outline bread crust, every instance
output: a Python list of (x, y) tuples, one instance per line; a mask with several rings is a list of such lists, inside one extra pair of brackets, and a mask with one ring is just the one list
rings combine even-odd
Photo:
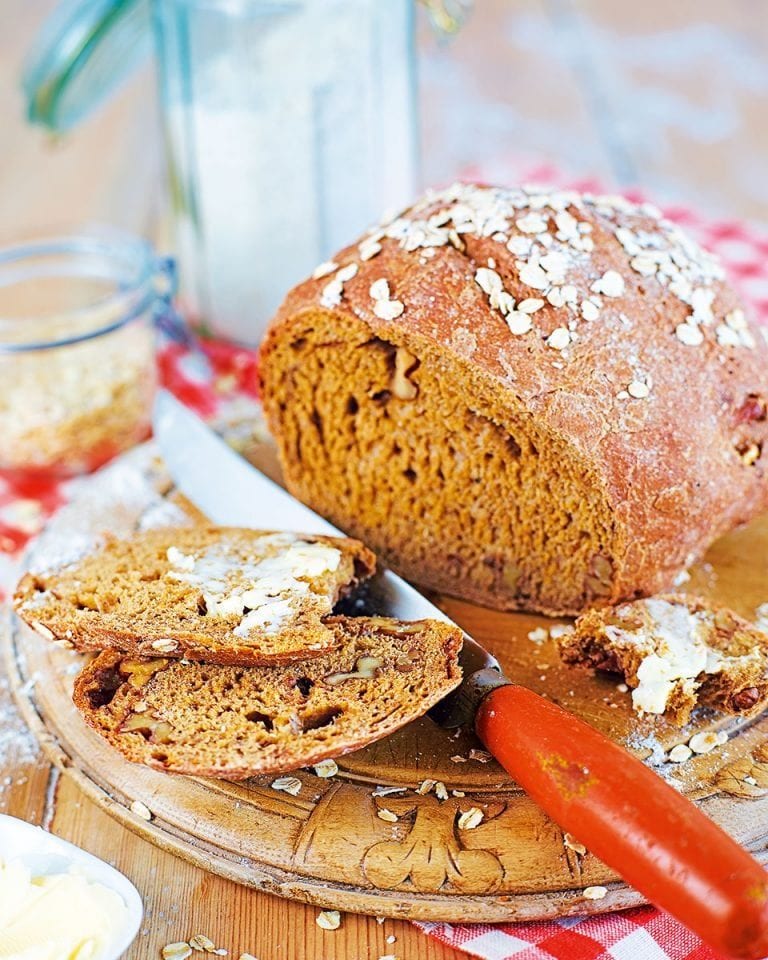
[[(717, 265), (647, 206), (637, 207), (619, 199), (556, 195), (555, 204), (588, 228), (594, 249), (571, 258), (566, 281), (577, 289), (580, 303), (614, 273), (622, 280), (620, 296), (600, 296), (599, 318), (587, 320), (571, 307), (551, 305), (545, 292), (528, 286), (520, 277), (532, 259), (510, 251), (506, 241), (530, 237), (513, 216), (501, 216), (492, 236), (462, 231), (457, 247), (447, 242), (413, 248), (414, 224), (445, 223), (446, 212), (467, 201), (466, 190), (493, 195), (496, 209), (505, 211), (519, 201), (517, 192), (456, 187), (427, 197), (399, 218), (406, 226), (377, 232), (332, 258), (340, 270), (302, 283), (289, 293), (269, 329), (261, 354), (261, 377), (267, 421), (277, 440), (288, 487), (298, 493), (296, 453), (285, 444), (279, 390), (286, 371), (280, 347), (321, 318), (337, 325), (362, 322), (374, 337), (399, 346), (461, 384), (468, 404), (479, 395), (499, 409), (529, 418), (552, 438), (565, 444), (574, 459), (589, 466), (613, 516), (612, 575), (605, 595), (591, 602), (611, 603), (672, 588), (676, 576), (722, 534), (768, 508), (764, 446), (768, 436), (765, 378), (768, 350), (764, 337), (744, 320), (739, 298), (721, 277)], [(678, 260), (688, 256), (701, 277), (682, 298), (674, 281), (658, 272), (647, 275), (646, 261), (626, 249), (627, 237), (665, 237)], [(516, 301), (541, 297), (531, 332), (516, 336), (477, 278), (490, 263)], [(492, 592), (464, 587), (448, 574), (443, 560), (437, 556), (414, 579), (491, 606), (514, 607)], [(390, 298), (404, 307), (383, 317), (370, 291), (375, 283), (385, 280)], [(551, 347), (552, 332), (571, 328), (578, 338), (562, 351)], [(579, 612), (584, 605), (550, 603), (545, 613)], [(550, 218), (547, 231), (555, 234), (552, 210), (541, 204), (541, 192), (531, 195)], [(351, 267), (340, 295), (328, 285)], [(366, 260), (360, 254), (371, 241), (382, 248)], [(384, 557), (397, 567), (397, 550)], [(742, 343), (732, 327), (746, 329)], [(682, 342), (702, 336), (700, 344)]]

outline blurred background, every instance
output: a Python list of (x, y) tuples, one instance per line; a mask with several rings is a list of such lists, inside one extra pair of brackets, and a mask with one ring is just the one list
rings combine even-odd
[(768, 20), (764, 0), (651, 0), (635, 3), (590, 0), (250, 0), (2, 0), (3, 27), (0, 31), (0, 243), (66, 232), (97, 222), (146, 238), (178, 259), (182, 315), (195, 327), (254, 347), (286, 291), (388, 210), (397, 211), (421, 189), (464, 177), (506, 185), (528, 179), (641, 193), (663, 206), (692, 207), (700, 217), (768, 224), (768, 126), (764, 121), (768, 87)]
[[(618, 186), (639, 185), (659, 200), (694, 204), (711, 215), (768, 222), (768, 18), (763, 0), (647, 0), (641, 4), (607, 0), (477, 0), (462, 29), (453, 37), (439, 39), (423, 15), (418, 20), (418, 73), (423, 183), (439, 183), (478, 167), (491, 179), (507, 181), (511, 173), (548, 163), (570, 176), (595, 177)], [(53, 0), (3, 0), (0, 36), (0, 241), (96, 219), (142, 232), (155, 229), (164, 166), (150, 62), (146, 63), (96, 115), (64, 137), (55, 137), (26, 123), (20, 84), (21, 61), (54, 6)]]

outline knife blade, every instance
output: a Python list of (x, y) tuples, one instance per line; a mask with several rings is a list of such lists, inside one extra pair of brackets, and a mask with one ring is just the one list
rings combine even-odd
[[(259, 472), (167, 391), (159, 391), (154, 408), (153, 429), (167, 468), (177, 487), (215, 524), (286, 530), (297, 533), (345, 536), (340, 530), (301, 503), (276, 483)], [(376, 574), (366, 585), (366, 603), (379, 613), (405, 620), (434, 619), (456, 625), (447, 615), (403, 579), (386, 569), (378, 568)], [(474, 699), (466, 698), (466, 687), (461, 687), (434, 708), (433, 718), (446, 727), (457, 727), (472, 720)], [(501, 673), (501, 667), (495, 658), (466, 634), (459, 661), (466, 678), (482, 670), (493, 671), (489, 679), (494, 681)], [(209, 464), (215, 464), (216, 480), (212, 482)]]
[[(756, 960), (768, 954), (768, 882), (761, 866), (697, 807), (636, 758), (588, 724), (543, 697), (507, 680), (495, 658), (466, 634), (461, 659), (464, 676), (461, 686), (429, 713), (433, 720), (447, 727), (473, 722), (475, 731), (494, 757), (552, 819), (658, 906), (672, 914), (722, 954), (741, 960)], [(179, 490), (216, 524), (340, 535), (339, 531), (245, 461), (195, 415), (164, 390), (157, 397), (153, 420), (154, 432), (167, 468)], [(370, 583), (368, 599), (378, 613), (405, 619), (433, 618), (453, 623), (441, 610), (393, 572), (382, 569)]]

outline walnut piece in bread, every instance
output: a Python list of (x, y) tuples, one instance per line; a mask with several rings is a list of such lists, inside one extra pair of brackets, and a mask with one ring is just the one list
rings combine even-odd
[(457, 661), (463, 635), (458, 627), (435, 621), (404, 622), (386, 618), (332, 618), (325, 622), (336, 638), (336, 650), (303, 662), (267, 667), (239, 667), (156, 658), (149, 667), (113, 650), (103, 652), (86, 666), (75, 681), (74, 702), (88, 723), (127, 758), (162, 771), (231, 779), (295, 770), (359, 748), (385, 736), (426, 712), (460, 682), (461, 674)]
[(562, 615), (672, 589), (676, 576), (718, 536), (768, 508), (766, 370), (768, 347), (760, 330), (751, 326), (718, 261), (647, 204), (539, 187), (503, 188), (459, 184), (427, 194), (409, 209), (334, 256), (331, 268), (295, 287), (277, 313), (261, 351), (264, 405), (290, 491), (376, 551), (384, 563), (419, 584), (500, 609), (527, 609)]
[(373, 573), (375, 556), (358, 541), (337, 537), (310, 536), (198, 525), (148, 530), (127, 540), (110, 539), (102, 549), (62, 569), (24, 576), (13, 599), (19, 616), (50, 639), (62, 638), (79, 650), (118, 649), (137, 657), (167, 657), (249, 665), (281, 662), (321, 655), (338, 645), (336, 635), (322, 622), (340, 598)]
[(559, 652), (565, 662), (620, 674), (632, 690), (633, 707), (640, 713), (665, 714), (681, 726), (688, 722), (693, 708), (700, 703), (728, 713), (749, 714), (763, 709), (768, 701), (768, 636), (728, 609), (710, 604), (704, 600), (676, 595), (664, 595), (619, 605), (615, 608), (590, 610), (577, 619), (574, 631), (558, 637)]

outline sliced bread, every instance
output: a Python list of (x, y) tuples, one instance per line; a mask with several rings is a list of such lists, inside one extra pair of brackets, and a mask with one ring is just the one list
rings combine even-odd
[(112, 650), (103, 652), (87, 665), (75, 682), (74, 701), (88, 722), (129, 760), (169, 772), (240, 780), (258, 774), (289, 771), (349, 752), (387, 735), (422, 714), (460, 683), (461, 673), (456, 661), (462, 640), (460, 629), (435, 621), (403, 622), (391, 619), (333, 617), (326, 622), (339, 646), (332, 653), (300, 663), (273, 667), (241, 667), (185, 662), (163, 658), (142, 661)]
[(79, 650), (117, 649), (134, 656), (186, 658), (214, 663), (267, 664), (318, 656), (338, 646), (338, 634), (322, 623), (337, 601), (374, 572), (376, 558), (360, 542), (350, 539), (203, 526), (152, 529), (127, 540), (110, 540), (101, 550), (65, 568), (49, 573), (27, 574), (20, 583), (14, 601), (19, 616), (46, 637), (66, 641)]
[(665, 714), (681, 726), (688, 722), (693, 708), (699, 703), (732, 714), (756, 713), (765, 708), (768, 698), (768, 635), (731, 611), (700, 599), (675, 595), (666, 595), (623, 604), (613, 608), (590, 610), (577, 620), (574, 631), (559, 638), (560, 654), (565, 662), (621, 674), (632, 691), (633, 706), (640, 713)]

